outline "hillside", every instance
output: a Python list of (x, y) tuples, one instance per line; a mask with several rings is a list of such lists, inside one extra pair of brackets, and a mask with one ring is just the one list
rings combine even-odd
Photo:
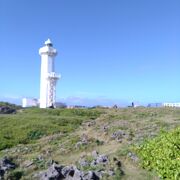
[[(79, 173), (91, 172), (96, 174), (93, 179), (98, 179), (99, 176), (102, 179), (130, 179), (138, 180), (159, 179), (157, 170), (151, 168), (151, 172), (141, 167), (141, 156), (136, 152), (137, 147), (145, 143), (145, 141), (159, 137), (160, 130), (170, 131), (176, 129), (180, 124), (180, 109), (162, 108), (134, 108), (112, 109), (104, 109), (100, 108), (90, 109), (46, 109), (30, 108), (28, 109), (18, 110), (16, 114), (0, 114), (0, 155), (1, 159), (6, 158), (6, 160), (12, 163), (13, 168), (8, 168), (4, 175), (5, 179), (40, 179), (44, 176), (43, 172), (47, 171), (48, 168), (62, 169), (62, 167), (67, 169), (73, 164), (73, 168), (77, 168)], [(0, 168), (2, 164), (0, 160)], [(73, 172), (78, 171), (73, 169)], [(85, 176), (91, 176), (89, 174)]]

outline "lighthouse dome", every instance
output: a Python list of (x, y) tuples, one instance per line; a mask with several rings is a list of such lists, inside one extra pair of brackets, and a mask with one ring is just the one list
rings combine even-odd
[(45, 54), (51, 56), (56, 56), (57, 55), (57, 51), (54, 47), (53, 49), (53, 45), (50, 39), (49, 38), (46, 42), (45, 40), (45, 44), (44, 42), (45, 46), (39, 49), (39, 54), (42, 55), (44, 54), (45, 56)]
[(48, 38), (47, 42), (46, 40), (44, 44), (47, 46), (53, 46), (53, 45), (50, 39)]

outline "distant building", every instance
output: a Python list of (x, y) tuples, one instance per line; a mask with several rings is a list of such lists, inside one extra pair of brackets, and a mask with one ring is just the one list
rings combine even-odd
[(162, 107), (164, 105), (161, 103), (150, 103), (146, 106), (149, 107)]
[(67, 105), (65, 103), (59, 102), (54, 103), (56, 104), (56, 108), (67, 108)]
[(28, 107), (35, 107), (39, 105), (39, 103), (38, 99), (30, 98), (23, 98), (22, 101), (22, 107), (25, 107), (23, 108)]
[(80, 109), (88, 108), (86, 106), (78, 105), (70, 105), (66, 107), (69, 109), (75, 109), (78, 108), (76, 109), (82, 108)]
[(163, 106), (166, 107), (180, 107), (180, 103), (163, 103)]
[(137, 102), (132, 102), (130, 106), (127, 107), (136, 107), (134, 108), (139, 107), (142, 106)]

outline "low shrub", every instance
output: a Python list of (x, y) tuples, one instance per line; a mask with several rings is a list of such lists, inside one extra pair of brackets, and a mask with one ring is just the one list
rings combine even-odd
[(22, 175), (23, 177), (24, 172), (22, 170), (16, 169), (17, 170), (10, 171), (10, 173), (6, 176), (8, 176), (7, 179), (13, 180), (17, 180), (21, 179)]
[(139, 155), (142, 161), (141, 162), (142, 167), (150, 170), (154, 170), (158, 173), (161, 178), (166, 179), (179, 179), (180, 177), (180, 128), (177, 128), (169, 132), (162, 131), (159, 136), (151, 140), (146, 141), (146, 142), (139, 146), (135, 148), (136, 153)]

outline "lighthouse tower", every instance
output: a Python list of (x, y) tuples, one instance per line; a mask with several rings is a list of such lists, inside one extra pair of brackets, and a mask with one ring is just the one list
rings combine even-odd
[(45, 40), (45, 46), (39, 49), (39, 53), (41, 57), (41, 70), (40, 89), (40, 108), (55, 107), (56, 89), (56, 85), (57, 81), (60, 77), (61, 76), (55, 73), (54, 59), (57, 54), (57, 51), (54, 47), (53, 49), (53, 45), (50, 40), (49, 38), (46, 42)]

